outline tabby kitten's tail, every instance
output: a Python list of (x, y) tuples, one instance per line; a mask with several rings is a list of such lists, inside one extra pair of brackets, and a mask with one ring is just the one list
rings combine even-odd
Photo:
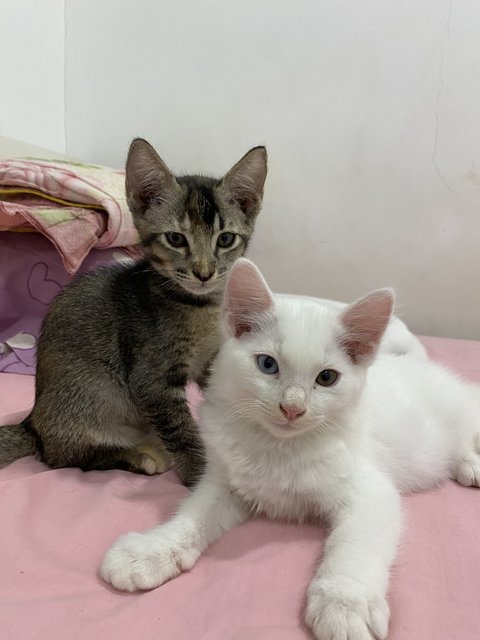
[(29, 429), (30, 419), (28, 416), (21, 424), (14, 425), (0, 426), (0, 468), (9, 464), (17, 459), (36, 454), (35, 440)]

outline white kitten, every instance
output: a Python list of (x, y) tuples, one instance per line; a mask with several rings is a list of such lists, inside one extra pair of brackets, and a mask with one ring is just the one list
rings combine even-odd
[(108, 552), (101, 567), (102, 577), (116, 588), (129, 591), (154, 588), (190, 568), (213, 540), (260, 509), (271, 517), (298, 520), (327, 518), (332, 527), (322, 560), (307, 592), (306, 621), (319, 640), (359, 640), (384, 639), (388, 633), (389, 610), (386, 599), (390, 569), (401, 529), (400, 492), (422, 490), (450, 476), (467, 486), (480, 484), (480, 395), (474, 386), (461, 382), (442, 368), (421, 357), (412, 337), (412, 353), (399, 356), (379, 351), (378, 347), (391, 315), (394, 294), (389, 290), (376, 291), (344, 309), (313, 299), (290, 296), (273, 296), (255, 265), (242, 259), (233, 267), (226, 289), (223, 319), (225, 340), (216, 361), (201, 413), (201, 428), (207, 447), (208, 461), (206, 474), (171, 521), (146, 533), (131, 533), (119, 539)]

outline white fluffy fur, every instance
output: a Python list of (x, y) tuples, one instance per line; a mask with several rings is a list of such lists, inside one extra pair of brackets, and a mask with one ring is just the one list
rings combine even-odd
[[(321, 563), (307, 591), (305, 620), (318, 640), (369, 640), (387, 637), (389, 610), (386, 600), (389, 569), (394, 558), (401, 527), (400, 493), (426, 489), (451, 476), (466, 486), (480, 484), (480, 394), (473, 385), (466, 384), (427, 359), (422, 347), (399, 320), (391, 321), (378, 350), (378, 344), (391, 312), (392, 293), (380, 291), (351, 306), (303, 297), (273, 295), (252, 263), (242, 259), (233, 269), (227, 289), (225, 308), (225, 341), (215, 363), (210, 385), (201, 409), (201, 428), (208, 452), (207, 473), (172, 520), (148, 532), (129, 534), (119, 539), (108, 552), (100, 569), (104, 579), (120, 590), (152, 589), (190, 568), (212, 541), (259, 510), (273, 517), (300, 521), (326, 518), (332, 526)], [(273, 355), (279, 366), (278, 375), (263, 374), (255, 362), (257, 354)], [(320, 370), (333, 369), (341, 374), (336, 384), (327, 388), (315, 383)], [(293, 405), (306, 413), (289, 423), (279, 404)], [(248, 283), (249, 299), (238, 297), (244, 283)]]

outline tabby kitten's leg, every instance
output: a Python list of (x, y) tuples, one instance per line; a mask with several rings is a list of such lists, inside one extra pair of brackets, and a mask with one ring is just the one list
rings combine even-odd
[(29, 418), (24, 425), (34, 437), (39, 458), (53, 468), (78, 467), (85, 471), (95, 470), (121, 469), (139, 473), (151, 474), (163, 472), (171, 463), (160, 438), (142, 423), (132, 406), (128, 393), (101, 370), (94, 375), (87, 369), (78, 368), (74, 377), (63, 376), (62, 383), (53, 388), (38, 391), (35, 405)]
[(133, 532), (119, 538), (106, 554), (100, 569), (101, 577), (117, 589), (126, 591), (145, 590), (157, 587), (192, 567), (209, 544), (219, 538), (223, 533), (246, 520), (248, 516), (248, 510), (241, 499), (230, 492), (229, 486), (224, 479), (207, 470), (205, 475), (194, 490), (181, 504), (178, 514), (165, 524), (143, 533)]
[[(105, 470), (118, 469), (148, 475), (161, 474), (170, 468), (171, 462), (170, 458), (161, 444), (155, 446), (151, 441), (146, 441), (134, 447), (130, 448), (126, 448), (102, 446), (95, 446), (88, 450), (84, 450), (77, 464), (68, 466), (79, 466), (83, 471), (98, 470)], [(62, 464), (49, 464), (53, 467), (57, 466), (62, 467), (66, 465)]]
[(400, 498), (395, 488), (381, 473), (373, 469), (353, 479), (350, 500), (339, 508), (333, 523), (333, 530), (325, 544), (324, 557), (316, 574), (309, 587), (307, 597), (306, 622), (318, 640), (331, 639), (384, 640), (387, 636), (390, 611), (386, 599), (390, 567), (395, 555), (401, 526)]
[(203, 369), (200, 373), (195, 380), (195, 382), (199, 387), (202, 391), (207, 387), (211, 373), (211, 366), (213, 362), (213, 358)]
[(119, 469), (142, 474), (151, 475), (164, 472), (171, 466), (172, 462), (168, 453), (158, 437), (149, 437), (143, 440), (137, 445), (130, 447), (123, 447), (105, 444), (97, 444), (89, 442), (84, 439), (72, 446), (63, 439), (50, 434), (42, 438), (37, 444), (37, 449), (41, 460), (53, 468), (78, 467), (84, 471)]
[(145, 473), (151, 475), (157, 473), (162, 473), (169, 469), (172, 465), (173, 461), (170, 455), (167, 451), (163, 443), (158, 436), (152, 435), (127, 452), (125, 457), (127, 461), (132, 463), (135, 466), (139, 461)]
[(141, 386), (134, 391), (134, 395), (139, 407), (150, 424), (161, 438), (168, 452), (172, 457), (177, 471), (183, 483), (187, 486), (192, 486), (199, 478), (204, 470), (205, 462), (203, 444), (198, 433), (198, 428), (192, 417), (186, 401), (184, 386), (163, 386), (150, 384)]

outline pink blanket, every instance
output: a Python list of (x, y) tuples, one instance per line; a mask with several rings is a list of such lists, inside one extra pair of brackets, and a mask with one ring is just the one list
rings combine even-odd
[(123, 172), (100, 166), (69, 162), (28, 159), (0, 159), (0, 230), (16, 228), (38, 231), (48, 237), (60, 253), (66, 270), (71, 274), (75, 273), (92, 248), (127, 247), (139, 242), (126, 201)]
[[(77, 469), (51, 470), (32, 458), (25, 458), (0, 471), (1, 535), (0, 558), (0, 627), (3, 637), (13, 640), (69, 640), (84, 638), (107, 640), (304, 640), (311, 637), (300, 621), (305, 590), (321, 551), (325, 534), (320, 528), (254, 520), (229, 533), (211, 547), (191, 571), (150, 593), (128, 594), (115, 592), (100, 581), (96, 572), (102, 555), (117, 536), (127, 531), (145, 529), (169, 517), (187, 491), (172, 472), (150, 478), (119, 471), (83, 473)], [(407, 523), (391, 582), (392, 619), (389, 640), (477, 640), (480, 636), (480, 546), (477, 539), (480, 528), (480, 490), (462, 488), (450, 481), (439, 489), (403, 499)], [(449, 365), (469, 379), (480, 380), (480, 343), (429, 338), (423, 340), (433, 357)], [(0, 373), (0, 412), (5, 422), (24, 413), (32, 403), (33, 381), (32, 377)], [(190, 395), (195, 405), (198, 395)]]

